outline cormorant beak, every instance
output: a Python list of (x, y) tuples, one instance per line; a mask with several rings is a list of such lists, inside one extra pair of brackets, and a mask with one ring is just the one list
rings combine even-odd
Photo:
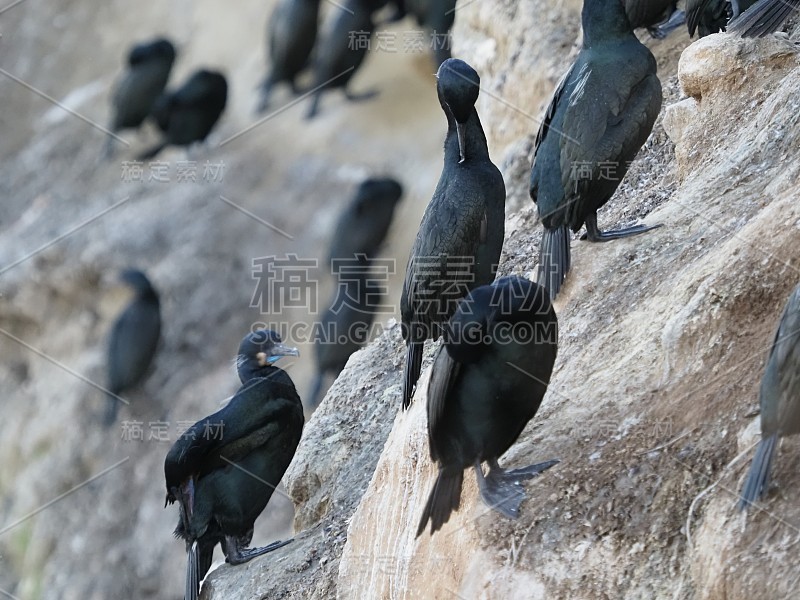
[(465, 129), (466, 125), (460, 122), (456, 122), (457, 134), (460, 154), (460, 158), (459, 165), (465, 161)]
[(275, 362), (285, 356), (299, 356), (299, 350), (296, 348), (287, 346), (279, 343), (272, 346), (270, 350), (271, 350), (269, 355), (263, 352), (259, 352), (256, 356), (257, 357), (259, 366), (266, 366)]

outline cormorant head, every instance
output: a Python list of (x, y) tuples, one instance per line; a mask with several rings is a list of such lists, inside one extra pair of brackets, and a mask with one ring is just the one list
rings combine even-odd
[(174, 61), (176, 57), (176, 51), (174, 45), (168, 40), (163, 38), (159, 38), (150, 42), (142, 43), (135, 45), (131, 50), (129, 54), (128, 61), (129, 65), (132, 66), (152, 60), (159, 60), (167, 62), (171, 65)]
[(583, 43), (584, 47), (590, 47), (596, 42), (606, 39), (616, 38), (629, 34), (633, 31), (625, 11), (623, 0), (585, 0), (582, 13)]
[(470, 65), (459, 59), (451, 58), (442, 62), (436, 75), (437, 79), (437, 91), (444, 110), (449, 112), (455, 121), (457, 130), (461, 162), (465, 161), (465, 126), (473, 110), (479, 94), (480, 79), (476, 71)]
[(149, 280), (143, 272), (135, 269), (126, 269), (120, 273), (120, 280), (134, 290), (139, 296), (150, 295), (157, 295)]
[(400, 183), (391, 178), (371, 178), (362, 182), (359, 187), (356, 196), (357, 213), (361, 214), (371, 203), (376, 202), (393, 205), (399, 201), (403, 193), (403, 189)]
[(284, 345), (279, 335), (274, 331), (263, 329), (259, 329), (245, 336), (240, 344), (237, 359), (237, 370), (243, 384), (254, 377), (258, 377), (283, 356), (299, 356), (299, 351), (295, 348)]
[[(471, 291), (459, 304), (453, 316), (445, 327), (445, 342), (448, 353), (456, 362), (467, 363), (478, 361), (489, 346), (496, 343), (527, 343), (535, 340), (556, 343), (557, 326), (536, 327), (537, 322), (546, 325), (555, 322), (555, 315), (549, 297), (544, 288), (524, 278), (516, 276), (501, 277), (490, 285), (481, 286)], [(514, 327), (519, 323), (530, 325), (526, 327)]]

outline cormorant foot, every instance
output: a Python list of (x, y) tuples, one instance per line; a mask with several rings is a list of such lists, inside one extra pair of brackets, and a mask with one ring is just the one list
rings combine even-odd
[(357, 94), (345, 90), (345, 96), (348, 101), (355, 102), (360, 102), (364, 101), (369, 100), (379, 95), (380, 91), (378, 90), (372, 90), (364, 92)]
[(223, 548), (226, 558), (226, 562), (232, 565), (238, 565), (248, 562), (254, 558), (285, 546), (293, 541), (293, 538), (282, 542), (280, 540), (266, 546), (257, 548), (243, 548), (238, 538), (226, 536)]
[(485, 504), (491, 508), (510, 518), (515, 519), (519, 517), (519, 509), (526, 496), (521, 481), (529, 479), (557, 464), (558, 460), (552, 460), (519, 469), (508, 471), (503, 470), (495, 460), (488, 461), (490, 469), (488, 474), (484, 475), (478, 462), (475, 467), (481, 497)]
[(506, 471), (505, 476), (512, 479), (523, 480), (528, 480), (547, 470), (560, 462), (557, 458), (525, 467)]
[(654, 27), (648, 28), (648, 31), (654, 39), (663, 39), (673, 31), (684, 25), (686, 21), (686, 15), (684, 11), (680, 10), (676, 10), (668, 19)]
[(588, 240), (592, 242), (604, 242), (623, 238), (641, 234), (658, 228), (664, 225), (658, 224), (650, 226), (642, 225), (638, 225), (623, 229), (608, 231), (601, 231), (597, 228), (591, 229), (587, 220), (587, 231), (579, 238), (582, 240)]

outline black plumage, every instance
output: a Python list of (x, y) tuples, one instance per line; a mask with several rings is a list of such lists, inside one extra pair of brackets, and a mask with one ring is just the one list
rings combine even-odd
[(548, 288), (551, 298), (555, 298), (570, 267), (570, 229), (577, 232), (585, 224), (589, 241), (605, 241), (642, 233), (655, 227), (638, 226), (604, 233), (597, 226), (597, 212), (612, 196), (627, 171), (629, 165), (651, 132), (662, 103), (661, 85), (656, 73), (656, 61), (652, 54), (635, 36), (619, 0), (585, 0), (582, 15), (584, 35), (583, 46), (575, 62), (559, 84), (538, 132), (530, 180), (530, 196), (536, 204), (544, 229), (540, 250), (538, 282)]
[(349, 357), (369, 340), (375, 313), (385, 301), (386, 288), (371, 276), (373, 260), (377, 255), (391, 225), (395, 209), (403, 193), (401, 184), (392, 178), (375, 179), (371, 178), (361, 183), (353, 199), (341, 214), (336, 226), (328, 255), (328, 264), (338, 280), (335, 294), (328, 308), (316, 324), (313, 338), (317, 363), (317, 373), (309, 400), (309, 406), (314, 407), (319, 403), (325, 378), (338, 375), (344, 367)]
[(128, 391), (140, 384), (146, 375), (155, 355), (160, 337), (161, 327), (160, 302), (158, 294), (143, 272), (135, 270), (125, 270), (121, 276), (122, 281), (133, 289), (135, 296), (114, 323), (108, 340), (107, 357), (107, 409), (105, 417), (105, 425), (111, 425), (116, 419), (120, 401), (119, 395)]
[(771, 464), (780, 437), (800, 433), (800, 285), (792, 293), (783, 312), (770, 352), (760, 388), (760, 400), (761, 440), (758, 445), (742, 492), (739, 507), (743, 509), (754, 503), (764, 495), (768, 489)]
[(310, 407), (316, 407), (320, 401), (325, 378), (337, 376), (345, 366), (350, 356), (369, 341), (375, 313), (385, 300), (386, 294), (385, 286), (369, 278), (369, 274), (365, 272), (351, 274), (339, 282), (334, 299), (315, 327), (313, 340), (317, 365), (317, 373), (308, 402)]
[(683, 13), (677, 14), (677, 0), (625, 0), (624, 3), (626, 15), (633, 29), (646, 28), (653, 38), (663, 38), (671, 31), (683, 23)]
[[(167, 39), (160, 38), (149, 42), (137, 44), (130, 50), (127, 61), (127, 69), (115, 87), (112, 96), (112, 116), (109, 128), (114, 133), (127, 129), (140, 127), (150, 114), (154, 104), (166, 87), (176, 54), (173, 44)], [(106, 156), (111, 156), (114, 148), (114, 138), (109, 136), (106, 147)]]
[(290, 377), (273, 363), (284, 355), (298, 356), (297, 350), (284, 346), (276, 332), (259, 330), (246, 335), (239, 346), (237, 369), (242, 386), (224, 408), (194, 424), (175, 443), (166, 456), (164, 467), (168, 503), (179, 502), (180, 519), (174, 534), (185, 541), (188, 557), (184, 600), (197, 600), (201, 581), (211, 565), (214, 547), (221, 543), (228, 564), (241, 564), (284, 545), (289, 542), (277, 542), (261, 548), (246, 548), (252, 538), (254, 523), (266, 506), (293, 458), (304, 424), (302, 404)]
[(404, 0), (400, 7), (408, 14), (413, 15), (419, 25), (427, 30), (431, 36), (431, 45), (433, 49), (433, 56), (437, 67), (451, 56), (451, 41), (450, 32), (454, 23), (456, 12), (456, 0)]
[(385, 4), (385, 0), (380, 0), (376, 5), (375, 0), (345, 0), (332, 14), (318, 45), (315, 55), (313, 67), (313, 96), (306, 118), (311, 119), (318, 113), (320, 100), (325, 92), (334, 89), (342, 89), (347, 99), (351, 101), (360, 101), (374, 97), (377, 92), (372, 91), (356, 95), (349, 90), (349, 84), (365, 58), (370, 45), (375, 26), (372, 14), (379, 6)]
[(458, 301), (471, 289), (491, 282), (500, 257), (504, 236), (505, 187), (500, 172), (490, 159), (486, 140), (475, 105), (479, 92), (480, 81), (477, 73), (466, 63), (458, 59), (449, 59), (441, 64), (437, 74), (437, 93), (448, 123), (448, 129), (444, 146), (444, 165), (437, 187), (423, 217), (408, 263), (401, 299), (402, 332), (407, 346), (403, 398), (403, 407), (409, 406), (421, 369), (422, 353), (425, 340), (439, 338), (441, 325), (454, 313)]
[(258, 112), (264, 112), (268, 106), (269, 98), (274, 85), (285, 82), (290, 85), (293, 93), (300, 93), (295, 79), (308, 66), (311, 53), (317, 38), (320, 0), (281, 0), (270, 17), (268, 25), (268, 54), (269, 72), (261, 86)]
[(697, 31), (699, 38), (726, 30), (728, 23), (754, 4), (756, 0), (687, 0), (686, 4), (687, 26), (690, 37)]
[[(431, 458), (438, 464), (438, 476), (425, 507), (417, 532), (419, 537), (430, 520), (432, 533), (438, 530), (459, 507), (464, 470), (474, 466), (483, 502), (489, 507), (515, 519), (525, 495), (520, 482), (536, 475), (558, 463), (552, 460), (512, 471), (504, 471), (496, 462), (512, 445), (538, 409), (547, 389), (556, 356), (558, 331), (557, 318), (545, 289), (525, 279), (513, 276), (498, 279), (493, 285), (476, 288), (462, 301), (447, 326), (443, 344), (437, 352), (428, 389), (428, 435)], [(480, 465), (486, 461), (491, 469), (485, 476)]]
[(800, 7), (800, 0), (758, 0), (757, 2), (749, 1), (747, 6), (741, 6), (741, 13), (738, 17), (734, 16), (727, 31), (745, 37), (763, 37), (780, 29), (791, 13)]
[(201, 69), (196, 72), (177, 90), (165, 93), (156, 102), (153, 108), (153, 115), (164, 136), (162, 142), (142, 154), (138, 159), (142, 160), (153, 158), (168, 145), (187, 146), (194, 143), (204, 141), (222, 115), (227, 101), (227, 81), (221, 73)]
[(401, 184), (392, 178), (370, 178), (360, 184), (353, 199), (341, 214), (334, 229), (334, 234), (328, 255), (329, 264), (334, 260), (354, 258), (358, 255), (364, 255), (367, 259), (374, 258), (378, 253), (391, 225), (396, 207), (402, 196), (403, 192)]

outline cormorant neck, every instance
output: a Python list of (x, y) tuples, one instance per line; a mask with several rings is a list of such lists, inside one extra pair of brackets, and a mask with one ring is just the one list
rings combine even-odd
[[(465, 125), (465, 162), (477, 159), (489, 158), (488, 144), (476, 109), (473, 107)], [(445, 108), (448, 120), (448, 131), (445, 143), (445, 163), (453, 162), (457, 163), (461, 161), (456, 122), (450, 111)]]
[(590, 48), (599, 43), (606, 41), (623, 38), (634, 35), (623, 5), (622, 0), (586, 0), (582, 12), (583, 44), (584, 48)]
[(156, 291), (151, 287), (146, 287), (148, 288), (141, 289), (137, 291), (137, 295), (139, 299), (155, 303), (159, 303), (159, 297)]
[(241, 383), (244, 384), (255, 378), (264, 378), (273, 377), (283, 372), (283, 370), (273, 365), (259, 366), (256, 360), (247, 361), (247, 362), (239, 367), (238, 373)]

